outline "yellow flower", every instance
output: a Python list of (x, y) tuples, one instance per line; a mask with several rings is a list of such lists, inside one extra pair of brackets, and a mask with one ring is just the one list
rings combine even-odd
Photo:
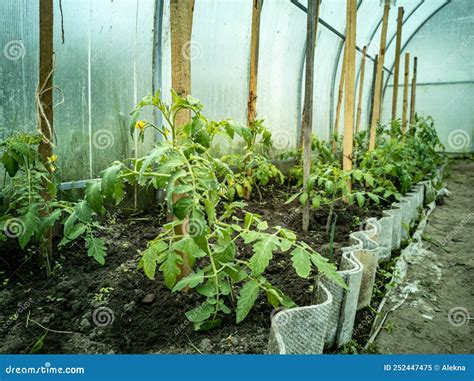
[(49, 163), (53, 163), (57, 161), (57, 155), (53, 154), (52, 156), (47, 158), (48, 162)]
[(145, 127), (145, 122), (141, 120), (139, 121), (137, 121), (135, 127), (136, 129), (140, 129), (142, 133), (144, 131)]
[(52, 172), (52, 173), (56, 171), (56, 168), (52, 165), (50, 165), (49, 168), (50, 172)]
[(163, 132), (164, 136), (167, 138), (169, 135), (169, 130), (165, 128), (164, 127)]

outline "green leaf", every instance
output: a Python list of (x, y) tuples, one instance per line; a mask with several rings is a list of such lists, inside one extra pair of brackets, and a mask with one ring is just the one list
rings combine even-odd
[(176, 283), (177, 277), (181, 274), (181, 270), (179, 265), (182, 264), (182, 258), (173, 251), (169, 250), (171, 251), (166, 252), (166, 256), (165, 259), (159, 268), (163, 273), (165, 284), (169, 289), (172, 289)]
[(311, 270), (311, 262), (309, 253), (301, 247), (297, 247), (291, 252), (293, 266), (299, 276), (306, 279), (309, 275)]
[(325, 191), (328, 193), (332, 193), (332, 192), (334, 188), (334, 183), (332, 181), (328, 180), (325, 183)]
[(319, 272), (323, 274), (329, 279), (333, 281), (337, 284), (346, 289), (348, 289), (347, 285), (346, 285), (341, 276), (337, 273), (336, 266), (332, 263), (329, 262), (327, 258), (322, 257), (319, 253), (311, 253), (310, 256), (311, 261), (317, 268)]
[(173, 243), (171, 247), (171, 250), (182, 252), (192, 257), (196, 258), (200, 258), (206, 256), (206, 253), (200, 248), (192, 237), (187, 236)]
[(185, 315), (189, 321), (194, 322), (202, 322), (208, 319), (214, 311), (214, 307), (210, 304), (208, 302), (204, 302), (204, 303), (197, 307), (191, 310), (186, 312)]
[(89, 257), (93, 257), (99, 264), (103, 265), (105, 264), (106, 248), (105, 243), (101, 238), (91, 237), (93, 236), (89, 236), (87, 237), (86, 238), (86, 246), (88, 250), (88, 255)]
[(116, 188), (116, 182), (121, 180), (118, 177), (122, 167), (121, 163), (113, 165), (107, 168), (101, 172), (102, 181), (101, 179), (101, 189), (105, 198), (109, 199), (113, 198)]
[(83, 222), (87, 223), (91, 222), (92, 218), (92, 210), (89, 204), (84, 200), (79, 202), (78, 202), (75, 207), (75, 213), (77, 217), (77, 218)]
[(190, 213), (194, 206), (194, 203), (192, 199), (188, 197), (178, 199), (175, 204), (174, 202), (173, 209), (173, 214), (181, 220), (185, 219)]
[(380, 197), (375, 194), (369, 192), (368, 194), (369, 198), (373, 200), (376, 204), (379, 204), (380, 202)]
[(318, 208), (320, 207), (321, 200), (321, 196), (317, 195), (312, 198), (312, 207), (317, 209)]
[(374, 178), (373, 177), (370, 173), (365, 173), (364, 176), (364, 178), (367, 183), (370, 187), (373, 187), (375, 182)]
[(293, 194), (285, 203), (286, 204), (292, 203), (295, 199), (299, 197), (301, 193), (295, 193), (297, 194)]
[(207, 297), (213, 297), (215, 294), (215, 288), (214, 281), (210, 280), (208, 280), (208, 281), (196, 287), (196, 291), (200, 294)]
[(87, 183), (86, 188), (85, 197), (87, 202), (95, 212), (102, 215), (106, 211), (102, 204), (103, 200), (101, 189), (101, 182), (95, 182), (93, 183)]
[(2, 156), (1, 160), (7, 172), (10, 177), (14, 177), (18, 171), (19, 169), (19, 165), (17, 161), (10, 155), (6, 151)]
[(307, 192), (304, 192), (300, 195), (299, 200), (302, 205), (305, 205), (307, 200), (309, 196)]
[(223, 236), (218, 238), (216, 242), (213, 246), (214, 251), (213, 255), (215, 260), (221, 264), (231, 262), (235, 259), (236, 246), (234, 242), (231, 238), (229, 234), (224, 234)]
[(265, 270), (273, 256), (273, 252), (278, 248), (279, 244), (279, 240), (275, 236), (268, 234), (264, 234), (253, 246), (253, 254), (249, 261), (249, 267), (252, 271), (252, 275), (256, 276), (260, 275)]
[(187, 287), (192, 288), (194, 288), (200, 284), (204, 281), (204, 272), (200, 269), (197, 270), (197, 271), (190, 274), (176, 283), (177, 284), (173, 287), (172, 292), (180, 291), (181, 290)]
[(142, 254), (141, 267), (142, 265), (145, 275), (150, 279), (154, 279), (156, 271), (157, 264), (160, 254), (167, 250), (168, 246), (165, 242), (161, 241), (155, 241), (157, 242), (152, 242)]
[(86, 229), (86, 225), (82, 223), (79, 223), (75, 225), (67, 237), (69, 241), (70, 240), (71, 241), (76, 239), (84, 233)]
[(236, 318), (236, 322), (239, 323), (244, 320), (252, 308), (256, 301), (258, 297), (260, 289), (258, 281), (251, 279), (243, 285), (240, 290), (239, 297), (237, 303)]
[(140, 180), (142, 179), (144, 174), (149, 168), (152, 163), (160, 160), (169, 148), (170, 147), (166, 145), (165, 146), (163, 142), (163, 145), (158, 145), (154, 148), (152, 150), (149, 155), (146, 156), (144, 160), (140, 169), (140, 173), (139, 174)]
[(365, 200), (364, 194), (360, 192), (358, 192), (356, 193), (356, 197), (359, 207), (363, 208), (362, 207), (364, 206)]
[(353, 172), (353, 176), (355, 180), (359, 181), (361, 180), (363, 176), (363, 172), (360, 170), (358, 169)]
[(253, 242), (259, 238), (260, 236), (259, 232), (252, 230), (248, 231), (243, 231), (241, 234), (241, 235), (244, 240), (244, 244), (248, 244)]
[(22, 233), (18, 238), (19, 243), (21, 248), (24, 249), (27, 245), (31, 238), (37, 231), (40, 225), (40, 219), (38, 213), (38, 205), (34, 204), (31, 205), (26, 214), (24, 214), (21, 218), (22, 223), (23, 221), (24, 229)]
[(39, 230), (38, 229), (37, 237), (40, 238), (48, 229), (52, 227), (61, 216), (62, 212), (62, 209), (56, 209), (50, 214), (45, 217), (41, 220), (41, 226)]
[(287, 251), (293, 246), (293, 242), (287, 239), (282, 238), (280, 242), (280, 249), (282, 252), (286, 252)]

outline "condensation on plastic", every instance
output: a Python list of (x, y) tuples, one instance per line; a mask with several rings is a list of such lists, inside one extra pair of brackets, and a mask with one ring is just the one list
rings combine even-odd
[(342, 249), (342, 258), (338, 272), (347, 284), (347, 290), (323, 277), (318, 278), (317, 298), (314, 305), (280, 311), (272, 317), (268, 352), (284, 354), (297, 353), (322, 353), (325, 347), (342, 346), (351, 340), (355, 317), (357, 311), (370, 305), (377, 267), (380, 262), (390, 259), (392, 250), (400, 248), (402, 242), (408, 240), (408, 231), (417, 221), (425, 200), (430, 201), (426, 197), (443, 176), (443, 167), (436, 174), (434, 180), (421, 182), (415, 186), (398, 202), (393, 204), (391, 208), (385, 211), (380, 219), (372, 218), (367, 220), (361, 230), (350, 234), (350, 246)]

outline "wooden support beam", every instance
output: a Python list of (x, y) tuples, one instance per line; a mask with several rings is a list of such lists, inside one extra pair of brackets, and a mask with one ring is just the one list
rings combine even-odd
[(250, 65), (249, 88), (247, 118), (247, 123), (249, 127), (255, 121), (256, 117), (257, 86), (258, 70), (259, 48), (260, 25), (261, 13), (263, 2), (263, 0), (253, 0), (252, 19), (251, 39), (250, 56)]
[(406, 132), (407, 126), (408, 104), (409, 81), (410, 63), (410, 53), (406, 53), (405, 55), (404, 78), (403, 99), (402, 120), (402, 133), (405, 134)]
[(332, 148), (334, 154), (337, 148), (337, 139), (338, 133), (341, 108), (344, 91), (344, 87), (346, 67), (346, 47), (345, 45), (344, 50), (343, 60), (341, 70), (340, 80), (338, 92), (338, 96), (336, 110), (335, 121), (333, 129), (333, 139)]
[(375, 147), (376, 134), (377, 126), (379, 122), (380, 118), (379, 111), (380, 113), (380, 107), (382, 91), (382, 74), (383, 70), (385, 53), (386, 45), (386, 41), (388, 21), (390, 7), (389, 0), (385, 0), (384, 11), (382, 23), (379, 58), (378, 60), (376, 76), (374, 91), (374, 95), (372, 111), (371, 126), (370, 133), (369, 150), (373, 150)]
[[(39, 121), (39, 129), (43, 137), (38, 149), (42, 161), (46, 164), (52, 155), (52, 140), (54, 135), (53, 116), (53, 80), (54, 60), (53, 27), (54, 23), (53, 14), (54, 5), (52, 0), (40, 0), (39, 9), (39, 80), (37, 106)], [(50, 275), (52, 263), (52, 229), (48, 229), (41, 238), (40, 249), (42, 256), (44, 260), (48, 276)], [(47, 183), (43, 183), (44, 189), (41, 193), (46, 202), (50, 201), (51, 195), (47, 188)]]
[(412, 134), (414, 134), (415, 126), (414, 124), (415, 122), (416, 98), (416, 93), (417, 71), (417, 57), (414, 57), (413, 77), (412, 80), (411, 93), (410, 114), (410, 126)]
[[(354, 123), (354, 116), (355, 96), (354, 98), (355, 85), (356, 37), (357, 5), (357, 0), (347, 0), (346, 27), (346, 61), (344, 111), (344, 127), (343, 150), (343, 170), (348, 171), (352, 170), (353, 137)], [(350, 181), (348, 186), (351, 187)]]
[[(191, 93), (191, 44), (194, 4), (195, 0), (170, 0), (170, 19), (171, 41), (171, 65), (172, 87), (180, 97), (185, 97)], [(190, 121), (190, 110), (182, 110), (177, 114), (175, 126), (180, 127), (186, 124)]]
[(399, 6), (398, 11), (397, 28), (396, 45), (395, 58), (393, 86), (392, 105), (392, 120), (397, 120), (397, 113), (398, 91), (399, 78), (400, 64), (400, 54), (401, 46), (402, 30), (403, 22), (404, 8)]
[[(319, 18), (320, 0), (308, 0), (307, 25), (306, 48), (305, 86), (304, 101), (301, 131), (303, 154), (303, 186), (306, 191), (307, 188), (311, 171), (312, 141), (313, 102), (314, 74), (314, 61), (316, 46), (317, 27)], [(303, 206), (303, 212), (302, 227), (303, 231), (308, 231), (310, 212), (309, 198)]]
[(361, 117), (362, 109), (363, 89), (365, 72), (366, 54), (366, 46), (364, 46), (362, 52), (361, 64), (360, 73), (359, 83), (358, 100), (356, 119), (355, 133), (357, 134), (359, 132), (360, 128)]

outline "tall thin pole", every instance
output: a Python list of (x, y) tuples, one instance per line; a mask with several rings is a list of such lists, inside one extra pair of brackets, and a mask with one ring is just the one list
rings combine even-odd
[[(311, 171), (311, 156), (313, 106), (314, 69), (314, 60), (316, 45), (316, 39), (318, 22), (319, 18), (320, 0), (308, 0), (307, 25), (306, 50), (305, 85), (304, 103), (301, 130), (303, 154), (303, 185), (306, 190)], [(307, 231), (309, 226), (310, 207), (308, 199), (303, 206), (303, 212), (302, 225), (303, 231)]]
[(337, 102), (335, 119), (333, 131), (333, 143), (332, 148), (334, 154), (337, 148), (337, 140), (339, 125), (342, 101), (344, 91), (344, 87), (346, 67), (346, 46), (344, 49), (343, 60), (341, 69), (340, 82), (338, 92), (338, 97)]
[(412, 133), (414, 133), (414, 126), (416, 98), (416, 92), (417, 72), (417, 57), (414, 57), (414, 61), (413, 74), (411, 92), (410, 116), (410, 125), (412, 129)]
[(382, 90), (382, 74), (384, 65), (384, 61), (386, 45), (386, 41), (388, 21), (389, 11), (390, 9), (389, 0), (385, 0), (384, 11), (382, 23), (382, 27), (380, 45), (380, 52), (377, 67), (374, 95), (371, 124), (369, 147), (369, 151), (375, 149), (376, 132), (380, 117), (379, 113), (380, 111), (381, 96)]
[[(54, 60), (53, 27), (54, 23), (53, 16), (54, 10), (53, 0), (40, 0), (39, 13), (39, 72), (38, 103), (37, 107), (39, 111), (39, 128), (43, 138), (39, 145), (38, 151), (43, 163), (47, 163), (52, 154), (52, 140), (54, 135), (53, 122), (53, 80)], [(51, 272), (52, 256), (52, 229), (47, 229), (42, 238), (40, 250), (46, 265), (47, 272), (49, 277)], [(46, 202), (50, 200), (51, 196), (47, 189), (47, 181), (42, 184), (44, 190), (40, 193)]]
[(360, 129), (360, 125), (362, 109), (362, 108), (363, 86), (365, 73), (366, 53), (366, 46), (363, 47), (361, 62), (360, 76), (359, 81), (358, 102), (356, 119), (356, 123), (355, 132), (358, 133)]
[[(350, 171), (352, 168), (353, 136), (354, 122), (354, 109), (355, 101), (354, 97), (355, 85), (356, 37), (357, 4), (357, 0), (347, 0), (346, 30), (348, 34), (346, 41), (346, 71), (344, 108), (344, 129), (343, 152), (343, 170)], [(351, 186), (350, 181), (348, 186)]]
[(405, 55), (404, 72), (404, 79), (403, 98), (402, 121), (402, 133), (405, 134), (406, 132), (407, 126), (408, 104), (409, 83), (410, 61), (410, 53), (406, 53)]
[(263, 0), (253, 0), (252, 19), (251, 44), (250, 53), (250, 65), (249, 88), (248, 100), (247, 121), (249, 127), (255, 120), (256, 118), (257, 85), (258, 71), (259, 47), (259, 43), (261, 11)]
[(400, 54), (401, 46), (402, 30), (403, 22), (404, 8), (399, 6), (398, 11), (397, 27), (396, 48), (395, 56), (394, 75), (393, 85), (392, 108), (392, 120), (397, 120), (397, 113), (398, 91), (399, 76), (400, 64)]

